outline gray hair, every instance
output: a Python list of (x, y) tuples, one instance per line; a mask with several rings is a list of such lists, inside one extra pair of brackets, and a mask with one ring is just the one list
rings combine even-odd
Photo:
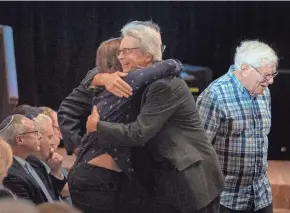
[(27, 129), (25, 125), (23, 123), (23, 118), (24, 120), (25, 116), (19, 114), (15, 114), (15, 115), (10, 116), (3, 120), (0, 125), (0, 137), (4, 140), (9, 144), (12, 145), (10, 146), (16, 145), (16, 137), (20, 134), (24, 133)]
[(47, 127), (48, 122), (52, 127), (52, 121), (50, 117), (46, 115), (42, 114), (39, 114), (34, 120), (37, 127), (41, 134), (42, 134)]
[(247, 41), (242, 41), (239, 47), (236, 48), (235, 59), (234, 58), (236, 69), (241, 69), (242, 64), (247, 64), (254, 67), (255, 68), (257, 68), (261, 66), (267, 66), (275, 68), (277, 68), (278, 64), (278, 57), (275, 52), (270, 46), (263, 42), (261, 42), (257, 40), (251, 40)]
[(124, 26), (121, 30), (122, 37), (127, 36), (131, 36), (139, 40), (140, 42), (141, 48), (146, 52), (152, 55), (154, 61), (155, 60), (162, 60), (162, 52), (161, 47), (162, 43), (160, 35), (160, 30), (159, 26), (151, 21), (132, 21)]

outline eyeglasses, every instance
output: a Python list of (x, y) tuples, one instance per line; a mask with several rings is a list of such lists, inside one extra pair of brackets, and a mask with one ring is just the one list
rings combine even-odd
[(118, 58), (118, 56), (123, 52), (123, 56), (124, 55), (126, 56), (132, 53), (134, 51), (132, 50), (139, 49), (140, 49), (140, 47), (137, 47), (133, 48), (125, 48), (117, 50), (116, 54)]
[(33, 134), (35, 135), (33, 136), (39, 137), (42, 135), (38, 132), (40, 131), (28, 131), (30, 132), (26, 132), (18, 134), (19, 135)]
[(251, 68), (261, 75), (263, 78), (263, 82), (271, 80), (273, 77), (273, 79), (278, 75), (278, 71), (277, 71), (272, 74), (268, 74), (266, 75), (260, 72), (255, 68), (251, 66)]
[[(122, 51), (125, 56), (126, 56), (132, 53), (134, 51), (132, 50), (139, 49), (140, 49), (140, 47), (137, 47), (133, 48), (124, 48), (121, 50), (117, 50), (116, 54), (117, 56), (118, 57), (121, 53)], [(161, 45), (161, 49), (162, 53), (165, 51), (166, 47), (166, 45)]]

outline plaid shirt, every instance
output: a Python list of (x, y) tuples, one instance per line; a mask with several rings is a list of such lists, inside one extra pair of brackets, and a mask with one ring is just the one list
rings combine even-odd
[(263, 208), (271, 204), (272, 200), (271, 187), (267, 175), (267, 160), (268, 140), (267, 136), (270, 130), (271, 122), (270, 93), (269, 89), (265, 90), (263, 95), (259, 95), (255, 97), (251, 96), (247, 90), (236, 77), (232, 72), (236, 69), (232, 65), (228, 72), (210, 84), (208, 88), (198, 97), (197, 104), (200, 116), (208, 137), (215, 148), (224, 174), (226, 183), (225, 188), (221, 195), (221, 205), (234, 210), (250, 210), (254, 207), (255, 211)]

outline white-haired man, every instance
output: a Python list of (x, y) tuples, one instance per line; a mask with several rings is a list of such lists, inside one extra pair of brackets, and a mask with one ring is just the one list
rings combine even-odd
[(221, 195), (221, 213), (242, 212), (249, 212), (272, 213), (272, 200), (271, 189), (267, 174), (267, 166), (268, 134), (270, 130), (271, 122), (271, 112), (270, 93), (268, 86), (273, 83), (273, 79), (278, 73), (276, 69), (278, 64), (278, 58), (273, 49), (263, 42), (255, 41), (245, 41), (236, 49), (235, 58), (235, 64), (231, 66), (228, 72), (210, 84), (206, 90), (198, 97), (197, 104), (202, 122), (207, 134), (209, 140), (214, 146), (219, 157), (220, 163), (225, 177), (226, 185), (225, 189)]
[[(218, 212), (219, 206), (219, 194), (223, 187), (223, 178), (216, 154), (211, 144), (207, 142), (206, 136), (201, 124), (194, 100), (185, 82), (180, 78), (172, 76), (157, 80), (149, 85), (142, 94), (142, 100), (136, 108), (131, 107), (131, 111), (136, 111), (138, 116), (132, 119), (133, 123), (125, 124), (100, 121), (96, 110), (88, 117), (87, 126), (88, 133), (97, 131), (98, 141), (96, 142), (101, 147), (143, 147), (143, 159), (139, 158), (135, 168), (143, 181), (145, 189), (152, 190), (150, 195), (144, 195), (138, 212), (150, 212), (185, 213), (194, 212), (199, 213)], [(122, 28), (122, 39), (119, 50), (118, 56), (124, 72), (129, 72), (140, 67), (154, 66), (154, 61), (162, 60), (162, 46), (160, 34), (152, 27), (140, 24), (140, 22), (131, 22)], [(151, 22), (151, 25), (158, 27)]]
[(8, 174), (3, 181), (3, 185), (9, 189), (19, 197), (30, 200), (36, 204), (39, 204), (45, 202), (54, 202), (54, 200), (58, 200), (58, 190), (62, 190), (63, 187), (66, 181), (65, 179), (61, 180), (52, 174), (48, 174), (44, 166), (34, 154), (40, 151), (40, 144), (39, 140), (41, 137), (33, 121), (21, 115), (15, 114), (5, 119), (0, 125), (0, 136), (11, 145), (14, 159), (12, 165), (8, 170)]

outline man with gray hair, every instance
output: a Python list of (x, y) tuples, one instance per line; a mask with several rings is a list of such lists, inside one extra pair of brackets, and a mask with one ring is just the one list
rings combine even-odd
[(21, 115), (16, 114), (6, 118), (0, 125), (0, 137), (2, 138), (10, 144), (13, 152), (13, 162), (8, 171), (8, 175), (3, 179), (3, 185), (9, 189), (19, 197), (30, 200), (36, 204), (39, 204), (45, 202), (54, 202), (54, 200), (58, 200), (57, 191), (62, 189), (65, 183), (65, 180), (60, 180), (52, 174), (48, 174), (44, 166), (34, 154), (40, 151), (40, 144), (39, 140), (41, 136), (33, 121)]
[(239, 47), (237, 47), (235, 57), (235, 64), (231, 66), (228, 72), (210, 84), (206, 90), (198, 97), (197, 104), (202, 122), (207, 134), (208, 139), (214, 146), (219, 157), (220, 163), (225, 177), (226, 185), (225, 189), (221, 195), (221, 213), (246, 212), (272, 213), (272, 204), (271, 187), (267, 175), (267, 167), (268, 135), (271, 125), (271, 102), (270, 93), (268, 86), (273, 83), (273, 79), (277, 75), (278, 57), (272, 48), (263, 42), (254, 40), (252, 41), (243, 41)]
[[(219, 194), (223, 188), (223, 178), (217, 156), (211, 144), (207, 142), (205, 133), (202, 127), (194, 99), (188, 88), (187, 84), (180, 78), (175, 76), (169, 76), (155, 81), (147, 86), (142, 94), (142, 99), (138, 106), (130, 109), (137, 112), (131, 123), (126, 124), (101, 121), (96, 109), (89, 117), (87, 123), (87, 132), (96, 132), (98, 139), (95, 143), (100, 147), (143, 147), (142, 159), (135, 166), (136, 172), (143, 181), (143, 185), (148, 195), (144, 192), (138, 212), (148, 212), (187, 213), (191, 212), (202, 213), (217, 213), (219, 209)], [(137, 22), (131, 22), (122, 28), (122, 39), (119, 50), (118, 56), (124, 72), (130, 72), (137, 68), (155, 66), (154, 61), (162, 60), (162, 45), (160, 33), (153, 28), (145, 25), (141, 25)], [(113, 113), (109, 110), (108, 114)]]
[[(80, 144), (82, 136), (86, 133), (85, 124), (87, 118), (91, 114), (92, 99), (95, 93), (99, 93), (103, 87), (116, 96), (121, 97), (128, 98), (132, 93), (132, 89), (122, 78), (126, 76), (126, 71), (121, 72), (107, 73), (98, 73), (98, 70), (95, 68), (88, 72), (85, 78), (81, 81), (80, 85), (71, 92), (62, 102), (59, 108), (57, 116), (61, 133), (63, 137), (64, 145), (68, 155), (77, 154), (79, 150), (78, 148)], [(139, 26), (145, 26), (152, 29), (156, 31), (158, 37), (158, 43), (160, 43), (156, 45), (161, 45), (161, 40), (160, 29), (158, 25), (150, 21), (133, 21), (128, 24), (128, 26), (134, 25)], [(161, 60), (161, 53), (158, 53), (158, 58), (155, 59)], [(163, 52), (165, 48), (164, 44), (163, 46), (159, 46)], [(128, 49), (124, 51), (128, 52), (132, 51), (134, 50)], [(136, 69), (137, 67), (133, 68)]]

